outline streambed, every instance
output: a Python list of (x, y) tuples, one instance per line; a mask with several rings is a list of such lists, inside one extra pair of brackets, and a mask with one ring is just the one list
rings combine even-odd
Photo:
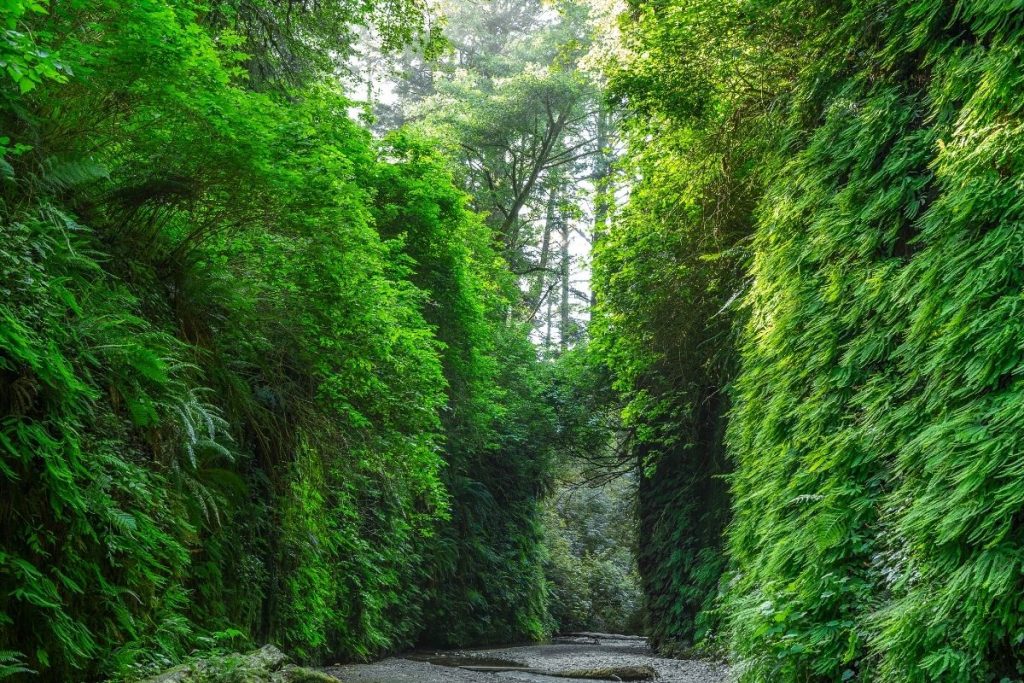
[[(348, 683), (500, 683), (504, 681), (525, 681), (535, 683), (555, 683), (586, 679), (565, 678), (566, 674), (615, 669), (636, 673), (649, 668), (661, 683), (728, 683), (728, 669), (720, 664), (697, 660), (679, 660), (660, 657), (652, 653), (643, 639), (605, 634), (586, 634), (570, 638), (557, 639), (555, 643), (490, 649), (440, 652), (419, 652), (391, 658), (372, 664), (328, 667), (323, 671)], [(597, 680), (617, 680), (612, 677)]]

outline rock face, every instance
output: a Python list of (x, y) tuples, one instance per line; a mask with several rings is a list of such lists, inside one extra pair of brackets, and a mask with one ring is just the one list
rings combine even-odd
[(198, 660), (181, 665), (153, 677), (145, 679), (140, 683), (337, 683), (338, 679), (318, 672), (289, 664), (287, 656), (273, 645), (266, 645), (247, 654), (234, 654)]

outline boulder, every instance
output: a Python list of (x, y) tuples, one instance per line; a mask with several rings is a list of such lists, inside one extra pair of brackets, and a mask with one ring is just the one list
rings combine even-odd
[(265, 645), (257, 650), (244, 654), (233, 654), (196, 660), (173, 668), (156, 676), (145, 679), (140, 683), (337, 683), (337, 679), (319, 672), (290, 664), (288, 656), (273, 645)]

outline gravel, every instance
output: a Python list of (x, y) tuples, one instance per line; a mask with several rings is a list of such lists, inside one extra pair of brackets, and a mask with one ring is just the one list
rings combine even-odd
[(506, 660), (546, 671), (562, 671), (614, 666), (652, 666), (658, 674), (657, 680), (663, 683), (727, 683), (730, 679), (728, 669), (724, 665), (700, 660), (678, 660), (659, 657), (650, 651), (643, 640), (632, 639), (624, 640), (596, 635), (572, 644), (564, 643), (438, 653), (415, 653), (402, 657), (394, 657), (372, 664), (328, 667), (325, 672), (347, 683), (500, 683), (504, 681), (527, 681), (533, 683), (567, 683), (574, 679), (558, 678), (534, 673), (514, 672), (483, 673), (434, 664), (423, 660), (437, 654), (439, 658), (462, 662), (462, 658), (478, 658), (485, 661)]

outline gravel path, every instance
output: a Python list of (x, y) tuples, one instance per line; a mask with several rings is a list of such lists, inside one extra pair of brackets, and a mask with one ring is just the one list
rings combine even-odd
[(728, 683), (728, 669), (722, 665), (704, 661), (667, 659), (654, 655), (642, 640), (623, 640), (602, 636), (598, 638), (581, 638), (573, 642), (482, 650), (435, 653), (418, 653), (388, 659), (372, 664), (329, 667), (325, 672), (347, 683), (500, 683), (508, 681), (527, 681), (533, 683), (568, 683), (575, 679), (557, 678), (534, 673), (512, 672), (484, 673), (431, 663), (428, 659), (456, 664), (470, 663), (469, 658), (489, 665), (500, 664), (501, 660), (547, 671), (560, 671), (612, 666), (649, 666), (654, 668), (661, 683)]

